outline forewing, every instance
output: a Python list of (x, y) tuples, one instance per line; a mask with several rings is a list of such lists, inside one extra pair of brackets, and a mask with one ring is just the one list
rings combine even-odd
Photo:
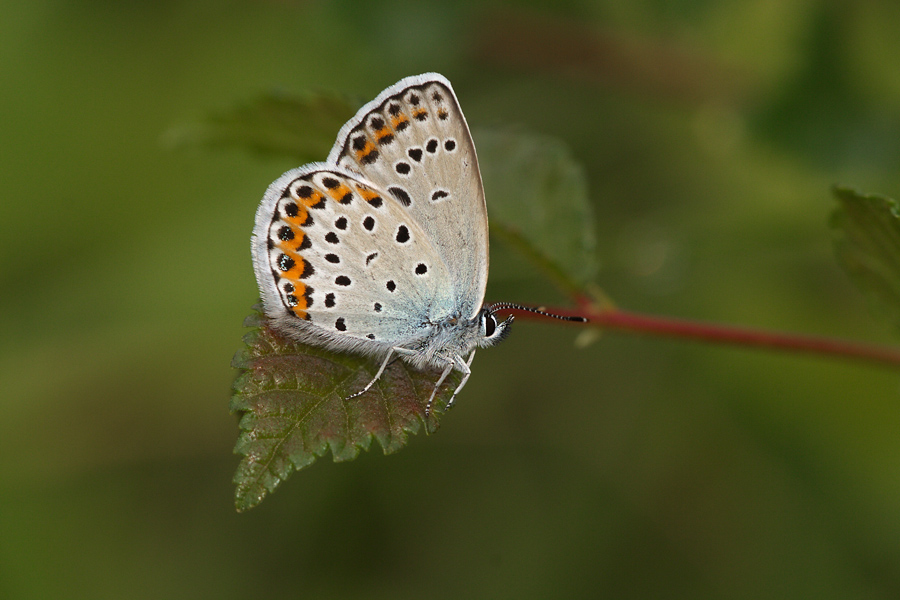
[(486, 206), (474, 144), (450, 83), (439, 74), (430, 73), (404, 79), (387, 89), (365, 106), (342, 129), (327, 161), (358, 173), (383, 191), (419, 224), (443, 261), (450, 276), (453, 307), (465, 318), (474, 317), (483, 302), (488, 270), (488, 234)]

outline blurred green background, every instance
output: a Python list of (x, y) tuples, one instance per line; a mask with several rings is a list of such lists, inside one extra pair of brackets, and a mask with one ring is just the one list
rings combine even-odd
[[(168, 148), (165, 131), (272, 91), (337, 90), (366, 100), (405, 75), (435, 70), (451, 79), (472, 127), (514, 124), (564, 140), (587, 169), (598, 234), (599, 285), (624, 309), (892, 343), (891, 326), (875, 314), (833, 261), (828, 220), (833, 182), (900, 197), (900, 7), (892, 0), (845, 2), (820, 0), (447, 2), (179, 1), (140, 2), (37, 0), (6, 3), (0, 23), (0, 315), (0, 598), (761, 598), (898, 598), (900, 594), (900, 381), (893, 371), (814, 358), (609, 334), (587, 349), (576, 349), (574, 328), (520, 322), (505, 345), (478, 354), (473, 377), (437, 436), (418, 436), (399, 454), (386, 458), (376, 449), (345, 465), (325, 459), (293, 477), (258, 508), (238, 516), (232, 503), (237, 423), (227, 409), (242, 320), (258, 297), (248, 250), (254, 211), (267, 185), (294, 163), (233, 149)], [(557, 304), (565, 300), (510, 252), (494, 242), (488, 299)]]

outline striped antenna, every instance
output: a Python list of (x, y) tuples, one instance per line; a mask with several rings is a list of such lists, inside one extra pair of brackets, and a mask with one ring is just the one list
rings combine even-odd
[(519, 310), (533, 313), (561, 320), (575, 322), (588, 322), (588, 318), (577, 316), (563, 316), (547, 312), (538, 308), (534, 308), (512, 303), (501, 302), (489, 305), (486, 309), (492, 314), (500, 310), (506, 309)]

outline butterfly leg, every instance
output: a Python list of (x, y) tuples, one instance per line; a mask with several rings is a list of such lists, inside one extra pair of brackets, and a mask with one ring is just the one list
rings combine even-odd
[(456, 367), (463, 373), (463, 379), (454, 391), (444, 410), (449, 410), (452, 406), (455, 398), (458, 393), (466, 383), (471, 373), (470, 366), (474, 358), (475, 350), (473, 350), (468, 360), (464, 363), (461, 357), (457, 357), (454, 361), (449, 363), (436, 383), (425, 409), (425, 418), (429, 416), (433, 403), (433, 401), (440, 386), (452, 370)]
[(451, 408), (457, 395), (462, 389), (467, 382), (471, 374), (470, 366), (473, 361), (475, 353), (474, 348), (465, 364), (460, 356), (455, 359), (464, 375), (460, 383), (454, 391), (447, 405), (447, 409)]
[(365, 394), (370, 389), (375, 382), (379, 380), (386, 368), (390, 363), (395, 350), (393, 347), (388, 353), (373, 379), (361, 390), (345, 398), (346, 401)]
[(440, 386), (452, 370), (455, 364), (451, 362), (447, 366), (436, 383), (430, 396), (426, 404), (425, 410), (424, 412), (426, 420), (431, 412), (431, 410), (435, 396)]

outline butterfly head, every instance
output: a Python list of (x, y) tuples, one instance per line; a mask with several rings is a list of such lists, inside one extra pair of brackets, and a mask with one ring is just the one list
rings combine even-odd
[(485, 347), (493, 346), (505, 339), (510, 334), (510, 326), (513, 321), (513, 316), (507, 317), (505, 321), (499, 322), (496, 316), (497, 312), (503, 310), (518, 310), (532, 313), (561, 320), (577, 322), (587, 322), (586, 318), (575, 316), (565, 316), (547, 312), (541, 309), (510, 303), (495, 303), (483, 307), (476, 317), (479, 322), (481, 330), (481, 337), (478, 342), (478, 346)]
[(478, 342), (478, 346), (483, 347), (489, 347), (497, 344), (504, 340), (510, 333), (510, 326), (514, 320), (514, 316), (509, 316), (505, 321), (498, 322), (493, 306), (486, 306), (481, 309), (476, 317), (480, 330), (481, 335)]

